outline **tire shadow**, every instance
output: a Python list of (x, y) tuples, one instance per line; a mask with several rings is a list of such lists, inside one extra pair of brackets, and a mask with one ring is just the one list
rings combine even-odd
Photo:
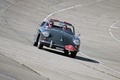
[[(79, 56), (74, 57), (76, 58), (72, 58), (75, 59), (88, 62), (95, 63), (100, 63), (97, 61), (92, 59)], [(71, 58), (70, 55), (66, 55), (62, 52), (57, 51), (45, 48), (41, 49), (44, 50), (48, 52), (60, 55)]]

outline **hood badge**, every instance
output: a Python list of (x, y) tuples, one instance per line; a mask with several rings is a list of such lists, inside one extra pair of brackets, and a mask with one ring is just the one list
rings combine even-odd
[(63, 40), (61, 37), (60, 41), (62, 42)]
[(60, 40), (62, 43), (63, 39), (62, 36)]

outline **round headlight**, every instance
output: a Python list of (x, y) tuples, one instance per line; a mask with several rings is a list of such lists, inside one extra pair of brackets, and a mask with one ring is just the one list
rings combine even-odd
[(46, 37), (49, 37), (49, 33), (46, 31), (44, 33), (43, 31), (43, 35)]
[(73, 41), (75, 45), (80, 45), (80, 40), (76, 39), (74, 40)]

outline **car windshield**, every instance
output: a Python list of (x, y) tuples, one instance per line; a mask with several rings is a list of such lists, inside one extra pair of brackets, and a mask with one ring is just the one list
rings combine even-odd
[(54, 26), (62, 29), (64, 25), (67, 27), (66, 32), (71, 33), (69, 34), (74, 34), (75, 32), (74, 31), (74, 27), (70, 24), (65, 22), (57, 21), (52, 21), (54, 22)]

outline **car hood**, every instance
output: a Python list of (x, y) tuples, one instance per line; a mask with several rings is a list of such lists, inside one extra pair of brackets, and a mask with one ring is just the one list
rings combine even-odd
[(73, 41), (74, 39), (75, 37), (76, 39), (75, 35), (72, 35), (62, 30), (56, 29), (49, 29), (45, 30), (48, 31), (50, 35), (50, 39), (55, 41), (57, 45), (58, 44), (67, 45), (69, 44), (74, 45)]

